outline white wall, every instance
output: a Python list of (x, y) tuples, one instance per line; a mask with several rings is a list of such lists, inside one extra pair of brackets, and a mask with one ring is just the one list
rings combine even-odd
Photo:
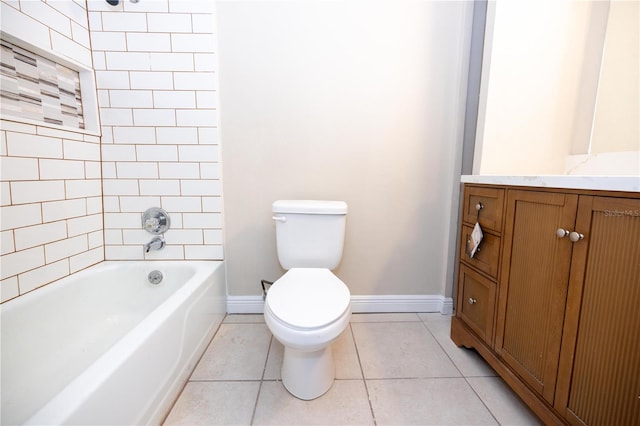
[(451, 283), (445, 283), (446, 272), (453, 264), (448, 248), (449, 228), (457, 224), (457, 196), (472, 9), (471, 2), (313, 2), (243, 2), (221, 1), (217, 3), (220, 53), (221, 137), (224, 169), (225, 245), (230, 295), (258, 295), (260, 279), (276, 279), (283, 273), (276, 259), (274, 227), (271, 218), (271, 203), (276, 199), (299, 198), (345, 200), (349, 206), (345, 252), (336, 274), (346, 282), (354, 295), (451, 295)]

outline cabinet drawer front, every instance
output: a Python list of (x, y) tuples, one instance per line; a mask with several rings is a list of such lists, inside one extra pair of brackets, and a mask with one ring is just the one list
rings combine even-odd
[(499, 265), (500, 245), (500, 238), (491, 234), (485, 233), (478, 250), (472, 259), (467, 255), (467, 242), (470, 238), (473, 228), (469, 226), (463, 225), (460, 244), (460, 259), (468, 264), (489, 275), (494, 278), (497, 278)]
[(459, 294), (458, 308), (459, 316), (483, 339), (489, 344), (492, 345), (493, 333), (494, 311), (496, 299), (496, 284), (466, 266), (461, 265), (459, 281), (458, 285), (461, 290)]
[[(483, 229), (489, 229), (497, 232), (501, 232), (503, 213), (504, 189), (465, 186), (465, 194), (463, 208), (463, 221), (472, 224), (478, 221)], [(480, 210), (476, 208), (482, 206)]]

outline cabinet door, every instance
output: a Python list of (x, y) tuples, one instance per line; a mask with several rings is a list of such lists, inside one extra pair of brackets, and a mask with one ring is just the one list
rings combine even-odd
[(570, 194), (511, 190), (507, 194), (506, 214), (495, 342), (495, 350), (510, 367), (533, 389), (553, 404), (571, 259), (572, 245), (568, 238), (560, 238), (555, 234), (558, 228), (574, 230), (578, 196)]
[(573, 424), (604, 425), (640, 425), (640, 200), (581, 196), (575, 230), (584, 234), (584, 239), (575, 243), (571, 272), (570, 284), (555, 407)]

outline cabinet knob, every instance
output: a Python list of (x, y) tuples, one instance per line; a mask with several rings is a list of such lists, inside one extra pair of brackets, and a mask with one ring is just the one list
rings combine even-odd
[(478, 212), (485, 207), (484, 206), (481, 202), (478, 202), (475, 207), (476, 211), (478, 211)]
[(556, 232), (557, 237), (559, 238), (563, 238), (571, 233), (569, 231), (562, 228), (558, 228)]
[(569, 237), (570, 241), (575, 243), (576, 242), (583, 239), (584, 237), (584, 235), (580, 233), (574, 231), (569, 234)]
[(475, 299), (470, 297), (468, 300), (469, 304), (474, 304), (478, 301)]

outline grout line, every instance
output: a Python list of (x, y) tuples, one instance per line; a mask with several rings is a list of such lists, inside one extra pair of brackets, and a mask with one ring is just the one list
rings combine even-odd
[(270, 341), (263, 367), (262, 375), (259, 384), (259, 386), (250, 422), (251, 425), (253, 425), (257, 409), (257, 406), (259, 401), (264, 380), (264, 375), (265, 375), (269, 357), (271, 349), (273, 345), (274, 337), (275, 336), (271, 335)]
[(350, 329), (355, 350), (362, 377), (362, 380), (364, 385), (368, 403), (370, 410), (374, 426), (376, 426), (377, 422), (371, 401), (371, 398), (364, 373), (361, 361), (359, 352), (357, 346), (356, 341), (351, 322), (349, 324), (349, 329)]

